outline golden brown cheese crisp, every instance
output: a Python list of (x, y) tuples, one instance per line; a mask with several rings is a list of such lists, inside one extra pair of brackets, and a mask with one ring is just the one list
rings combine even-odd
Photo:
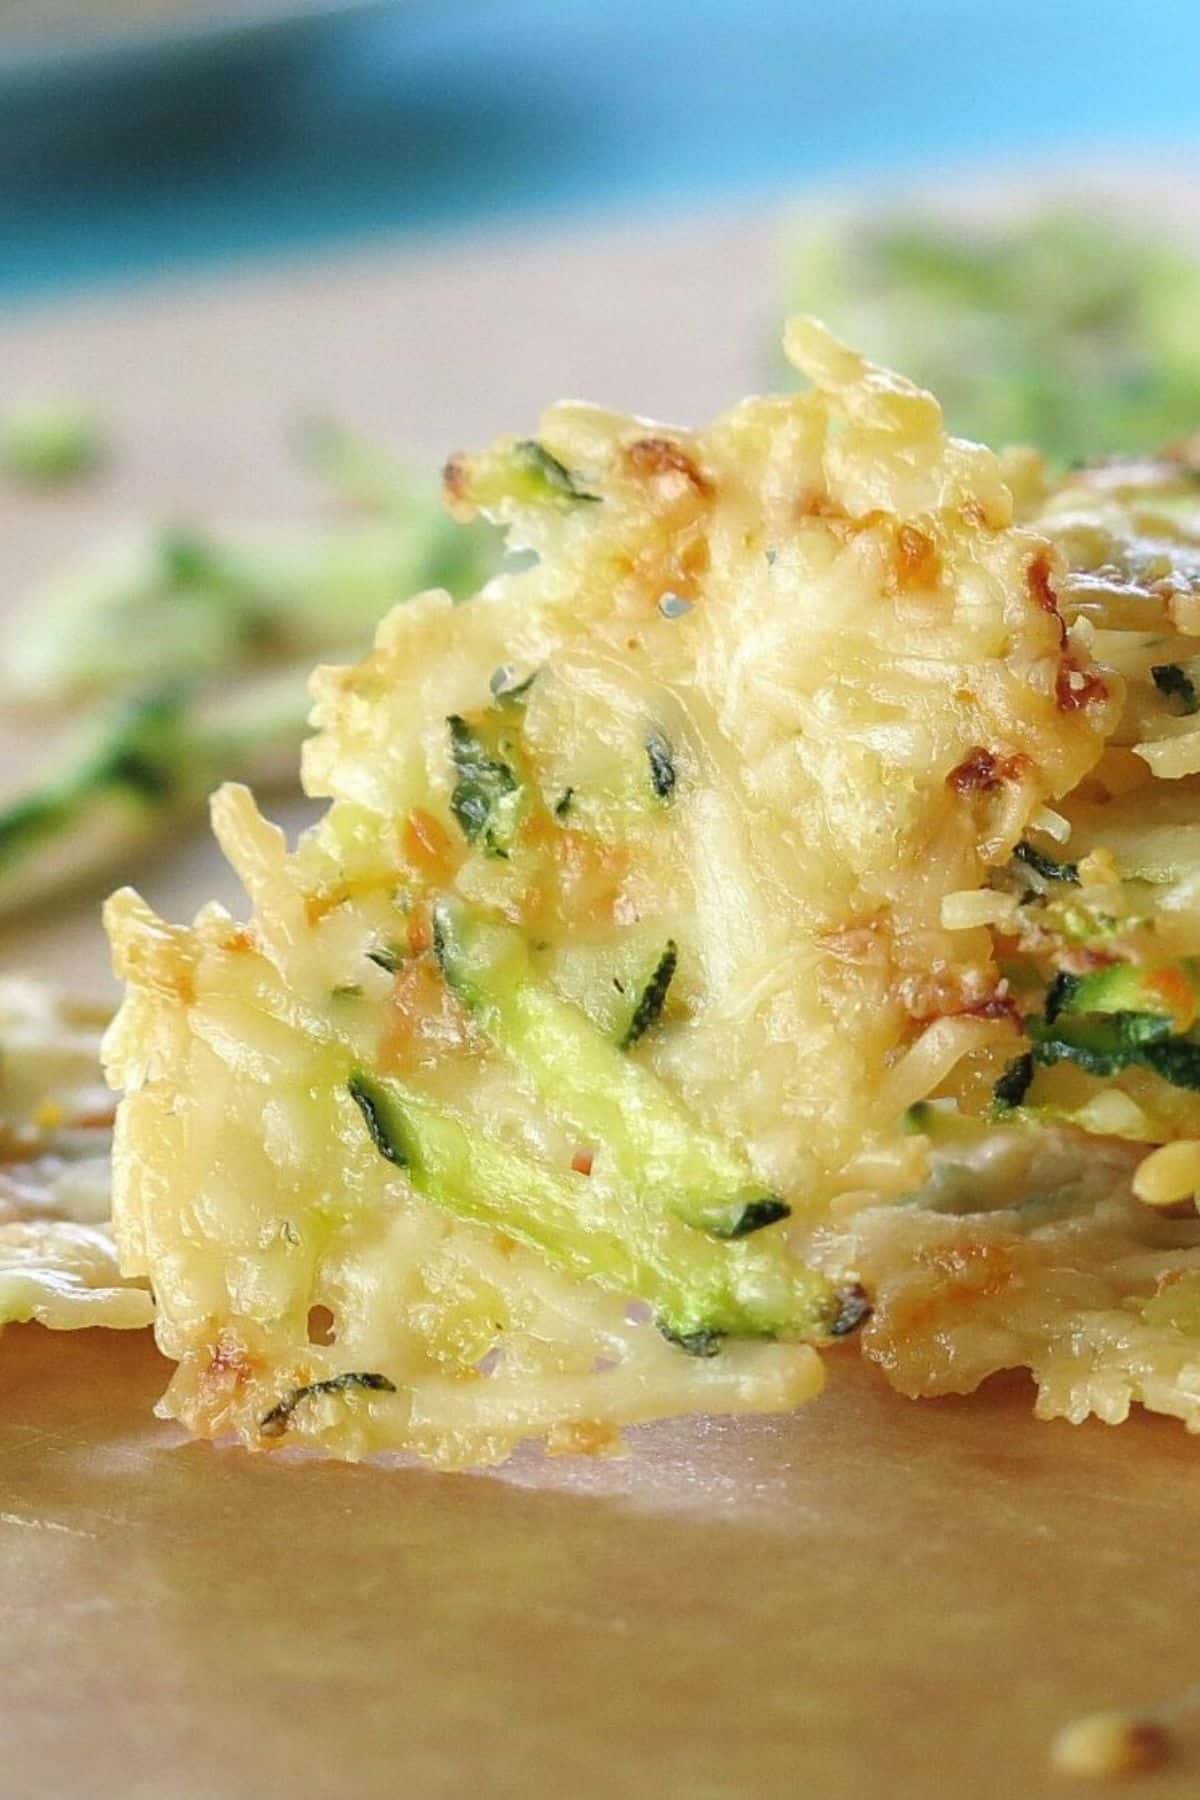
[(794, 1406), (820, 1385), (818, 1345), (862, 1322), (854, 1271), (812, 1272), (797, 1249), (807, 1228), (838, 1196), (897, 1194), (923, 1175), (923, 1142), (900, 1131), (904, 1110), (959, 1072), (990, 1083), (1010, 1053), (1016, 1027), (988, 928), (948, 929), (942, 901), (980, 888), (1046, 802), (1074, 788), (1097, 759), (1121, 701), (1055, 608), (1063, 560), (1043, 536), (1013, 523), (1012, 499), (990, 452), (945, 437), (935, 401), (797, 320), (786, 344), (810, 391), (746, 401), (697, 434), (570, 404), (546, 413), (535, 435), (447, 465), (449, 504), (502, 521), (525, 558), (461, 607), (433, 592), (396, 609), (359, 667), (318, 671), (304, 786), (331, 807), (293, 851), (240, 789), (216, 796), (215, 829), (250, 898), (244, 924), (209, 906), (189, 928), (166, 925), (128, 891), (109, 902), (108, 925), (127, 997), (107, 1045), (110, 1079), (127, 1089), (116, 1132), (115, 1215), (125, 1268), (153, 1281), (161, 1346), (178, 1364), (164, 1408), (205, 1436), (233, 1431), (249, 1444), (309, 1443), (348, 1457), (390, 1446), (454, 1464), (502, 1457), (523, 1437), (606, 1448), (620, 1425), (673, 1413)]

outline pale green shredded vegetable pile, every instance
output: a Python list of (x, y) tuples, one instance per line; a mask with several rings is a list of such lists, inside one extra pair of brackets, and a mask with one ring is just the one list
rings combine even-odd
[(931, 389), (940, 398), (950, 429), (994, 446), (1031, 443), (1057, 464), (1154, 449), (1194, 430), (1200, 420), (1200, 266), (1193, 255), (1164, 238), (1089, 212), (1062, 209), (1039, 213), (1017, 224), (963, 226), (935, 217), (867, 216), (841, 228), (801, 228), (785, 243), (785, 310), (814, 311), (869, 355)]

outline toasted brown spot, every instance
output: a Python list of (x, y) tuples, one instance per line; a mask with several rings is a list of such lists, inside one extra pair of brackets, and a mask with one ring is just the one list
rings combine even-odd
[(1028, 565), (1027, 582), (1030, 597), (1039, 608), (1055, 618), (1058, 625), (1060, 643), (1066, 643), (1066, 626), (1059, 610), (1057, 591), (1053, 583), (1050, 560), (1046, 552), (1039, 552)]
[(1028, 588), (1032, 599), (1042, 610), (1058, 616), (1058, 600), (1051, 576), (1049, 559), (1044, 552), (1039, 552), (1028, 566), (1027, 575)]
[(636, 475), (648, 479), (670, 474), (681, 475), (699, 496), (708, 497), (713, 493), (713, 485), (710, 479), (700, 471), (688, 453), (677, 442), (661, 437), (648, 437), (637, 441), (626, 447), (624, 454), (627, 465)]
[(849, 515), (842, 504), (836, 501), (823, 489), (814, 489), (803, 492), (797, 502), (797, 516), (821, 519), (830, 523), (844, 524), (849, 522)]
[(105, 1130), (111, 1128), (115, 1122), (115, 1108), (103, 1108), (95, 1111), (83, 1112), (74, 1121), (75, 1128), (85, 1130)]
[(306, 1328), (308, 1341), (316, 1345), (327, 1346), (335, 1342), (336, 1338), (335, 1320), (332, 1311), (325, 1305), (316, 1303), (308, 1311)]
[(1055, 686), (1055, 698), (1058, 709), (1065, 713), (1071, 713), (1108, 698), (1109, 691), (1106, 683), (1099, 674), (1081, 670), (1071, 656), (1063, 656), (1060, 660)]
[[(851, 517), (842, 504), (823, 488), (814, 488), (801, 496), (797, 510), (800, 518), (823, 518), (828, 526), (850, 526), (856, 529), (862, 525), (862, 520)], [(867, 513), (867, 518), (883, 518), (882, 513)]]
[(897, 529), (892, 561), (894, 578), (899, 589), (930, 588), (937, 585), (941, 577), (941, 561), (933, 542), (925, 533), (913, 526), (905, 524)]
[(1004, 784), (1021, 780), (1030, 768), (1029, 758), (1020, 753), (1000, 755), (981, 747), (972, 751), (946, 778), (948, 787), (960, 795), (995, 791)]
[(594, 1153), (591, 1149), (581, 1148), (575, 1151), (571, 1160), (571, 1169), (582, 1176), (591, 1176), (594, 1160)]
[(234, 954), (243, 954), (253, 951), (256, 947), (255, 939), (251, 931), (246, 928), (238, 928), (225, 939), (223, 947), (227, 951)]
[(940, 561), (932, 543), (925, 534), (912, 527), (895, 528), (892, 516), (879, 508), (853, 515), (823, 492), (810, 492), (802, 497), (797, 506), (798, 517), (821, 520), (842, 544), (848, 545), (864, 534), (877, 531), (889, 538), (890, 583), (896, 589), (936, 582), (940, 575)]

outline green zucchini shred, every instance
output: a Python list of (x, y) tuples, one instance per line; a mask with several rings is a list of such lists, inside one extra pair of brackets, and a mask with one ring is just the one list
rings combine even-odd
[(1033, 1042), (1034, 1062), (1044, 1066), (1067, 1060), (1095, 1076), (1110, 1076), (1139, 1063), (1149, 1067), (1146, 1051), (1171, 1039), (1170, 1020), (1159, 1014), (1125, 1013), (1061, 1015), (1056, 1021), (1028, 1020), (1027, 1031)]
[[(1051, 1022), (1061, 1013), (1156, 1013), (1170, 1018), (1172, 1011), (1169, 1001), (1153, 986), (1154, 978), (1163, 972), (1162, 967), (1116, 963), (1083, 976), (1058, 975), (1047, 996), (1046, 1017)], [(1185, 958), (1166, 966), (1172, 973), (1182, 977), (1194, 996), (1200, 989), (1200, 960)]]
[(1032, 1083), (1034, 1075), (1034, 1057), (1032, 1052), (1025, 1052), (1011, 1060), (995, 1083), (993, 1089), (994, 1106), (1000, 1111), (1010, 1111), (1022, 1105)]
[(235, 778), (250, 782), (278, 780), (278, 746), (301, 733), (307, 706), (290, 679), (269, 676), (219, 699), (179, 681), (126, 704), (104, 720), (98, 732), (35, 789), (11, 798), (0, 810), (0, 913), (24, 906), (61, 885), (64, 869), (78, 883), (110, 868), (126, 868), (141, 849), (198, 806), (221, 780)]
[(408, 1169), (409, 1159), (397, 1121), (393, 1119), (390, 1129), (386, 1128), (380, 1114), (379, 1090), (375, 1082), (362, 1071), (354, 1071), (348, 1081), (348, 1092), (361, 1113), (371, 1140), (379, 1154), (399, 1168)]
[(1015, 847), (1013, 854), (1015, 859), (1023, 863), (1044, 880), (1062, 882), (1074, 885), (1079, 885), (1079, 875), (1077, 865), (1070, 862), (1058, 861), (1042, 852), (1026, 840), (1020, 840)]
[(109, 744), (95, 759), (83, 780), (90, 787), (123, 787), (153, 804), (168, 799), (180, 782), (184, 748), (182, 732), (185, 716), (185, 698), (177, 689), (163, 694), (151, 695), (129, 707)]
[(627, 1050), (639, 1041), (660, 1019), (677, 966), (678, 950), (675, 942), (672, 938), (667, 943), (654, 969), (638, 997), (628, 1025), (619, 1042), (619, 1049)]
[(356, 1389), (374, 1392), (397, 1393), (396, 1385), (387, 1377), (377, 1372), (350, 1371), (293, 1389), (261, 1419), (259, 1429), (261, 1434), (267, 1436), (282, 1435), (297, 1407), (307, 1398), (319, 1395), (341, 1393)]
[(1174, 1087), (1200, 1092), (1200, 1045), (1185, 1037), (1179, 1036), (1156, 1042), (1149, 1042), (1142, 1047), (1140, 1059), (1144, 1066)]
[[(1134, 1066), (1145, 1067), (1175, 1087), (1200, 1091), (1200, 1044), (1190, 1032), (1172, 1032), (1173, 1013), (1168, 1000), (1151, 985), (1160, 970), (1121, 962), (1080, 977), (1061, 971), (1048, 988), (1042, 1017), (1029, 1020), (1026, 1027), (1033, 1044), (1032, 1057), (1039, 1066), (1068, 1061), (1096, 1077), (1108, 1077)], [(1184, 978), (1194, 994), (1200, 984), (1200, 963), (1189, 957), (1167, 967)]]
[(1156, 688), (1163, 697), (1180, 702), (1179, 711), (1181, 716), (1190, 716), (1200, 710), (1200, 700), (1194, 683), (1182, 666), (1177, 664), (1152, 665), (1150, 672)]
[(1081, 977), (1065, 971), (1057, 971), (1047, 990), (1044, 1005), (1044, 1018), (1049, 1023), (1053, 1023), (1063, 1011), (1084, 1010), (1075, 1008), (1072, 1003), (1081, 983)]
[[(647, 1206), (673, 1214), (694, 1228), (720, 1238), (733, 1238), (768, 1222), (762, 1203), (784, 1204), (763, 1189), (744, 1155), (699, 1127), (650, 1068), (628, 1057), (596, 1028), (581, 1009), (555, 995), (534, 973), (523, 938), (513, 928), (482, 920), (460, 906), (442, 900), (433, 911), (433, 949), (446, 982), (497, 1046), (524, 1068), (549, 1108), (564, 1117), (586, 1140), (603, 1146), (622, 1178)], [(742, 1224), (748, 1210), (758, 1225)]]
[(711, 1235), (731, 1241), (748, 1236), (791, 1216), (791, 1207), (777, 1196), (768, 1196), (744, 1205), (739, 1216), (729, 1229), (724, 1231), (711, 1227)]
[(673, 798), (677, 782), (677, 773), (670, 745), (665, 735), (658, 728), (653, 728), (647, 733), (644, 744), (649, 766), (651, 786), (657, 798), (665, 803)]
[(792, 1259), (780, 1241), (719, 1242), (667, 1215), (657, 1216), (608, 1196), (582, 1176), (550, 1169), (395, 1081), (356, 1069), (348, 1087), (377, 1153), (404, 1173), (416, 1192), (453, 1217), (499, 1229), (573, 1276), (650, 1303), (659, 1327), (678, 1339), (714, 1336), (802, 1339), (828, 1336), (843, 1311), (838, 1295), (827, 1279)]
[(501, 754), (492, 755), (478, 730), (460, 715), (451, 715), (447, 721), (451, 743), (451, 753), (457, 779), (451, 795), (450, 808), (464, 836), (494, 858), (507, 858), (519, 822), (524, 800), (522, 784), (512, 764)]
[(580, 483), (578, 477), (540, 443), (536, 439), (518, 441), (512, 452), (513, 461), (521, 473), (531, 478), (545, 490), (549, 496), (570, 502), (599, 503), (602, 497), (585, 489)]
[(189, 527), (167, 527), (158, 534), (157, 546), (162, 594), (202, 601), (205, 606), (219, 612), (234, 641), (259, 653), (273, 649), (284, 635), (267, 598), (213, 539)]
[(657, 1328), (665, 1339), (692, 1357), (708, 1359), (720, 1354), (724, 1335), (716, 1331), (703, 1329), (682, 1334), (660, 1321)]

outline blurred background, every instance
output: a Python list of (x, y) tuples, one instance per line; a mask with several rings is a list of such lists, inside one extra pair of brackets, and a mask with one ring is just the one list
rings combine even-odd
[(7, 962), (104, 977), (95, 899), (113, 880), (136, 878), (155, 902), (178, 912), (225, 885), (196, 828), (205, 791), (224, 774), (292, 788), (308, 665), (361, 652), (376, 616), (423, 584), (467, 592), (496, 562), (495, 543), (447, 528), (435, 504), (441, 458), (502, 430), (533, 431), (539, 406), (564, 392), (691, 422), (783, 375), (773, 345), (789, 305), (820, 311), (863, 347), (937, 386), (954, 427), (992, 440), (1034, 442), (1052, 462), (1153, 447), (1200, 424), (1198, 118), (1200, 11), (1185, 0), (843, 0), (369, 0), (0, 0), (0, 937)]
[(1194, 127), (1200, 22), (1189, 0), (1009, 0), (848, 0), (836, 7), (803, 0), (300, 0), (9, 0), (0, 7), (0, 67), (4, 75), (1, 281), (9, 295), (58, 294), (71, 285), (148, 276), (276, 251), (328, 255), (369, 233), (419, 239), (538, 219), (544, 227), (581, 217), (697, 207), (835, 172), (876, 179), (931, 166), (943, 172), (966, 157), (1071, 146), (1140, 146), (1188, 139)]

